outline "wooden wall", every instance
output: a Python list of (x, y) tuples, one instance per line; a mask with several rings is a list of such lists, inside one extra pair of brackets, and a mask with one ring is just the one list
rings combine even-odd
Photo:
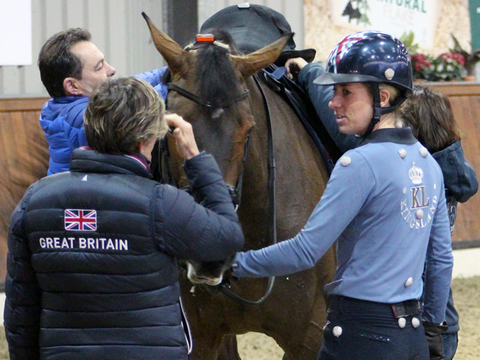
[(39, 116), (42, 105), (46, 102), (47, 98), (23, 98), (21, 99), (0, 99), (0, 231), (0, 284), (2, 283), (6, 273), (7, 235), (9, 219), (12, 212), (29, 184), (46, 175), (48, 162), (48, 146), (42, 129), (39, 123)]
[[(460, 127), (463, 136), (462, 141), (462, 145), (467, 159), (475, 170), (480, 179), (480, 83), (472, 82), (446, 82), (444, 83), (426, 83), (426, 85), (449, 96), (456, 120)], [(454, 232), (453, 234), (454, 248), (480, 247), (480, 218), (479, 214), (480, 204), (480, 196), (478, 192), (467, 202), (458, 206), (458, 214)]]

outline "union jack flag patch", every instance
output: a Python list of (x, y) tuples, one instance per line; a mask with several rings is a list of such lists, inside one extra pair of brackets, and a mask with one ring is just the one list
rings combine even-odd
[(66, 209), (64, 213), (65, 225), (65, 230), (70, 231), (97, 231), (97, 214), (96, 210)]

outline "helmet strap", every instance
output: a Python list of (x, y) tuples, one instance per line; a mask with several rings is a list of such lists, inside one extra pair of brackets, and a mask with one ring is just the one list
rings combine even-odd
[(380, 120), (382, 115), (387, 114), (392, 112), (406, 100), (406, 96), (401, 96), (395, 105), (387, 107), (381, 107), (380, 88), (378, 83), (372, 83), (373, 93), (373, 116), (366, 131), (362, 136), (364, 138), (368, 136), (373, 130), (375, 126)]
[(379, 84), (377, 83), (372, 83), (373, 107), (373, 116), (366, 131), (362, 136), (365, 138), (366, 137), (372, 132), (375, 125), (379, 122), (382, 115), (382, 112), (380, 96)]

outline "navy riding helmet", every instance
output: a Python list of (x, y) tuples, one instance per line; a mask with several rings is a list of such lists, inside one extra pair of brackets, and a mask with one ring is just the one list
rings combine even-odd
[[(346, 37), (334, 47), (328, 59), (326, 72), (313, 81), (317, 84), (328, 85), (356, 82), (373, 83), (374, 115), (371, 127), (364, 136), (368, 135), (373, 127), (380, 119), (381, 115), (391, 112), (403, 102), (408, 94), (412, 89), (412, 81), (413, 75), (411, 61), (406, 48), (402, 42), (390, 34), (377, 31), (365, 31), (352, 34)], [(378, 83), (385, 83), (398, 89), (400, 93), (400, 99), (393, 106), (381, 108)]]

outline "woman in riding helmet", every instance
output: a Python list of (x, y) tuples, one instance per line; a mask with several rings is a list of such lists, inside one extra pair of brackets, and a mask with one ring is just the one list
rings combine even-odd
[[(324, 331), (324, 342), (317, 359), (361, 359), (424, 360), (429, 359), (427, 336), (433, 347), (442, 348), (441, 338), (453, 264), (451, 241), (442, 173), (437, 163), (429, 153), (414, 137), (410, 128), (404, 128), (401, 117), (395, 111), (405, 100), (412, 87), (412, 72), (410, 59), (404, 45), (397, 39), (386, 33), (367, 31), (346, 36), (333, 50), (327, 63), (327, 71), (313, 82), (334, 87), (334, 94), (328, 105), (334, 112), (339, 132), (344, 135), (353, 135), (362, 138), (360, 146), (346, 152), (336, 165), (322, 197), (302, 231), (293, 238), (260, 250), (238, 253), (233, 270), (235, 275), (241, 277), (281, 276), (313, 267), (336, 240), (338, 265), (334, 280), (324, 288), (330, 303)], [(425, 280), (424, 312), (421, 317), (420, 299), (423, 291), (422, 274), (426, 258), (428, 269)]]

